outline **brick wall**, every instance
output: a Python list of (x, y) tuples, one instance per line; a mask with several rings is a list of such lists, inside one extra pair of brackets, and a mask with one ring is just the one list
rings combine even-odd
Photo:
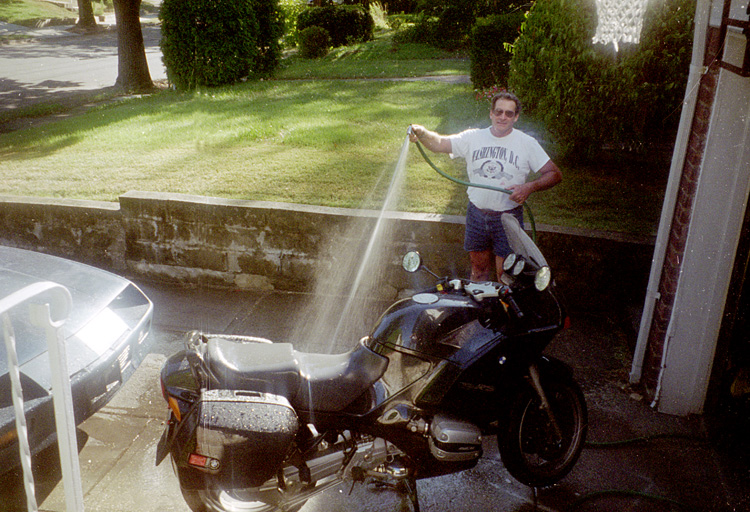
[(718, 30), (712, 28), (709, 33), (709, 50), (706, 55), (706, 64), (714, 63), (703, 76), (700, 81), (695, 111), (684, 164), (680, 181), (662, 273), (658, 288), (660, 297), (655, 307), (643, 365), (642, 384), (650, 398), (654, 395), (658, 382), (664, 346), (671, 316), (683, 257), (693, 210), (693, 204), (702, 164), (719, 73), (719, 68), (714, 59), (718, 48)]

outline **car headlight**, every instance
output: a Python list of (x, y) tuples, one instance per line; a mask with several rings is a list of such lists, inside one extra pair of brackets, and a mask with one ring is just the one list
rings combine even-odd
[(536, 272), (534, 281), (535, 287), (538, 291), (542, 292), (548, 288), (551, 282), (551, 277), (552, 277), (550, 268), (547, 266), (543, 266)]

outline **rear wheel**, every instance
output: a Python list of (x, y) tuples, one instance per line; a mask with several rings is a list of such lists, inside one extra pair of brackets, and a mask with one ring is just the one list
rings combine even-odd
[(207, 489), (195, 490), (181, 488), (182, 494), (189, 507), (193, 512), (274, 512), (283, 510), (286, 512), (298, 511), (301, 506), (290, 508), (282, 509), (272, 504), (257, 500), (257, 495), (249, 491), (228, 491), (212, 489)]
[(498, 435), (498, 447), (503, 463), (510, 474), (520, 482), (533, 487), (543, 487), (555, 484), (570, 472), (582, 451), (587, 430), (587, 408), (583, 394), (578, 384), (569, 376), (560, 374), (548, 375), (542, 374), (541, 383), (548, 401), (555, 421), (551, 420), (549, 412), (543, 407), (539, 395), (529, 386), (512, 405), (509, 414)]

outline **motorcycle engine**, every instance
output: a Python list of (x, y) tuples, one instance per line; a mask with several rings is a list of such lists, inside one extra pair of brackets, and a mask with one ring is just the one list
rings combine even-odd
[(474, 424), (445, 415), (439, 414), (434, 417), (430, 427), (429, 445), (432, 455), (439, 460), (448, 462), (467, 461), (479, 458), (482, 454), (482, 438), (480, 429)]

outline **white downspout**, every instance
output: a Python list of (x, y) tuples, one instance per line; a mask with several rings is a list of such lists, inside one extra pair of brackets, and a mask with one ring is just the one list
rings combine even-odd
[(655, 306), (660, 297), (658, 288), (661, 277), (673, 219), (682, 171), (687, 152), (690, 133), (696, 105), (700, 80), (707, 70), (703, 64), (706, 47), (706, 39), (711, 8), (711, 0), (697, 0), (695, 16), (692, 57), (678, 131), (672, 158), (669, 177), (658, 230), (640, 326), (629, 380), (632, 385), (641, 381), (643, 363), (646, 351), (649, 333), (651, 328)]

